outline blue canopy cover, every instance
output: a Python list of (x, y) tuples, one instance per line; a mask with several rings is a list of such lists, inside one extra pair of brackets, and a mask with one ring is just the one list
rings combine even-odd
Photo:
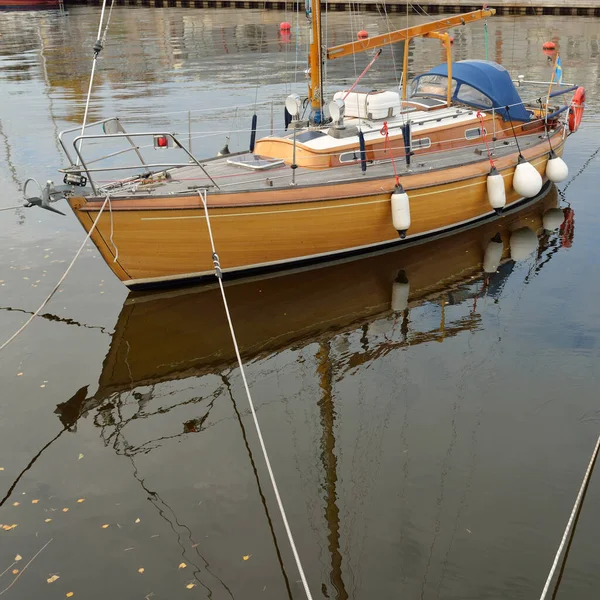
[[(509, 72), (502, 66), (492, 61), (478, 60), (465, 60), (452, 63), (452, 78), (456, 83), (456, 88), (453, 93), (453, 99), (462, 102), (484, 109), (494, 108), (506, 121), (510, 116), (513, 120), (530, 121), (530, 114), (525, 107), (511, 79)], [(478, 103), (475, 98), (467, 99), (470, 94), (464, 92), (469, 88), (463, 88), (463, 94), (460, 89), (463, 84), (471, 87), (485, 95), (492, 103)], [(416, 83), (420, 78), (434, 75), (448, 77), (448, 64), (444, 63), (432, 69), (426, 73), (414, 79)], [(509, 111), (505, 110), (508, 105)]]

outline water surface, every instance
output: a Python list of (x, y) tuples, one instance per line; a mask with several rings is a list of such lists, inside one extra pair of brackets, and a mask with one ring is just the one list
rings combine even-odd
[[(489, 21), (488, 56), (530, 79), (548, 79), (551, 67), (540, 46), (550, 38), (560, 45), (565, 80), (586, 85), (588, 105), (582, 130), (568, 142), (565, 155), (572, 178), (508, 219), (430, 244), (322, 268), (228, 285), (228, 293), (251, 388), (294, 535), (315, 598), (539, 598), (597, 435), (600, 421), (597, 397), (600, 324), (597, 233), (599, 21), (582, 17), (497, 17)], [(2, 353), (0, 414), (0, 524), (17, 527), (1, 532), (0, 593), (44, 547), (6, 594), (7, 598), (137, 598), (302, 598), (303, 593), (267, 477), (232, 350), (217, 289), (209, 287), (130, 296), (90, 246), (41, 317)], [(230, 134), (233, 149), (245, 146), (254, 103), (274, 99), (273, 127), (280, 127), (282, 99), (292, 90), (303, 94), (306, 42), (303, 19), (279, 11), (118, 8), (114, 11), (91, 105), (92, 120), (118, 114), (135, 130), (168, 127), (186, 136), (189, 110), (210, 109), (192, 123), (197, 154), (213, 156)], [(0, 13), (0, 208), (19, 204), (25, 178), (52, 179), (63, 162), (56, 132), (81, 123), (99, 14), (95, 7), (72, 7), (66, 17), (56, 12)], [(53, 288), (84, 237), (76, 219), (27, 209), (0, 212), (0, 340), (10, 336)], [(584, 600), (598, 597), (599, 479), (591, 483), (558, 597)], [(328, 44), (347, 42), (357, 30), (387, 31), (384, 15), (329, 14)], [(454, 31), (456, 58), (485, 58), (486, 44), (482, 25)], [(328, 65), (330, 90), (352, 83), (370, 58), (362, 56)], [(364, 80), (370, 86), (396, 86), (396, 57), (387, 49)], [(428, 68), (444, 58), (437, 42), (420, 40), (411, 55), (410, 75)], [(502, 263), (495, 274), (481, 272), (485, 248), (497, 232), (506, 243)], [(513, 231), (529, 227), (537, 240), (530, 254), (515, 262), (508, 247)], [(393, 311), (394, 284), (400, 279), (410, 282), (409, 306)], [(560, 207), (561, 227), (544, 230), (544, 213)], [(271, 129), (269, 104), (259, 109), (260, 128)], [(294, 23), (289, 39), (278, 31), (282, 19)], [(218, 109), (243, 104), (235, 119)], [(392, 26), (403, 26), (407, 17), (392, 15)]]

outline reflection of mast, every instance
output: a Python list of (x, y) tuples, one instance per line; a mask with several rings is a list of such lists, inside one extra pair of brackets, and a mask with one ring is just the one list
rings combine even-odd
[(334, 428), (336, 415), (334, 409), (332, 383), (333, 377), (330, 353), (330, 341), (321, 343), (316, 356), (318, 363), (319, 382), (322, 392), (322, 396), (318, 403), (320, 409), (321, 423), (323, 431), (321, 445), (321, 458), (325, 473), (326, 509), (325, 514), (329, 530), (328, 539), (329, 543), (328, 547), (331, 555), (331, 569), (330, 580), (336, 591), (336, 600), (347, 600), (348, 596), (342, 577), (342, 557), (340, 551), (339, 510), (336, 503), (337, 499), (337, 459), (334, 451), (335, 447), (335, 441)]
[(1, 119), (0, 121), (0, 135), (3, 139), (4, 145), (5, 147), (6, 163), (8, 167), (11, 174), (11, 177), (19, 191), (22, 191), (22, 186), (18, 178), (16, 168), (12, 160), (12, 154), (9, 142), (8, 137), (4, 131)]
[(292, 595), (290, 585), (284, 565), (268, 508), (265, 497), (263, 493), (255, 462), (248, 441), (244, 425), (236, 403), (232, 393), (228, 377), (221, 373), (222, 380), (227, 390), (233, 405), (234, 410), (240, 426), (245, 447), (246, 447), (256, 481), (259, 494), (263, 505), (276, 552), (286, 587), (288, 598), (292, 600)]

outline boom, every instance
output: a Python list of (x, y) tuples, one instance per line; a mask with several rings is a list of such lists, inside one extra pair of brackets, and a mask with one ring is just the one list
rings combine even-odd
[(335, 59), (365, 51), (375, 49), (386, 45), (409, 40), (416, 37), (422, 37), (430, 33), (443, 31), (453, 27), (463, 25), (495, 15), (495, 9), (484, 8), (482, 9), (459, 15), (442, 19), (376, 36), (364, 40), (360, 40), (328, 48), (326, 53), (327, 59)]

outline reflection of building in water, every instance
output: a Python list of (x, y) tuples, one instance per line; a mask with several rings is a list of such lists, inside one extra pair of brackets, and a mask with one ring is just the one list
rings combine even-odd
[[(161, 86), (173, 81), (176, 71), (185, 80), (201, 80), (209, 87), (214, 80), (237, 88), (296, 83), (300, 92), (304, 87), (305, 49), (308, 39), (308, 30), (303, 20), (293, 23), (291, 39), (283, 39), (278, 28), (283, 14), (276, 11), (192, 10), (165, 11), (116, 7), (96, 75), (96, 92), (111, 95), (118, 99), (137, 98), (162, 94)], [(87, 7), (70, 7), (68, 18), (45, 12), (43, 17), (34, 13), (3, 14), (1, 57), (40, 49), (40, 38), (43, 42), (49, 86), (70, 106), (65, 118), (78, 123), (83, 115), (83, 102), (88, 88), (93, 44), (97, 31), (98, 15)], [(561, 53), (565, 75), (570, 81), (593, 81), (600, 73), (598, 36), (592, 21), (575, 19), (559, 22), (549, 15), (533, 19), (519, 19), (517, 31), (512, 17), (496, 17), (489, 20), (489, 59), (499, 61), (516, 75), (519, 70), (532, 79), (549, 78), (551, 66), (541, 51), (541, 43), (550, 38), (557, 43)], [(406, 24), (406, 16), (389, 13), (389, 25), (384, 17), (370, 13), (357, 16), (346, 13), (331, 13), (328, 18), (327, 42), (331, 45), (348, 41), (357, 27), (366, 28), (372, 36)], [(387, 48), (363, 81), (366, 86), (394, 86), (400, 76), (402, 44)], [(455, 61), (467, 58), (485, 58), (485, 35), (482, 27), (453, 29)], [(443, 49), (437, 41), (418, 39), (413, 43), (409, 61), (409, 77), (444, 61)], [(353, 58), (330, 61), (326, 67), (329, 89), (349, 85), (368, 61), (368, 57), (354, 65)], [(33, 60), (10, 66), (12, 78), (29, 79), (40, 61)], [(192, 97), (181, 98), (182, 108), (197, 108)], [(427, 21), (427, 17), (410, 15), (409, 24)], [(93, 102), (91, 120), (102, 116)], [(529, 58), (527, 68), (522, 68), (525, 55)]]

